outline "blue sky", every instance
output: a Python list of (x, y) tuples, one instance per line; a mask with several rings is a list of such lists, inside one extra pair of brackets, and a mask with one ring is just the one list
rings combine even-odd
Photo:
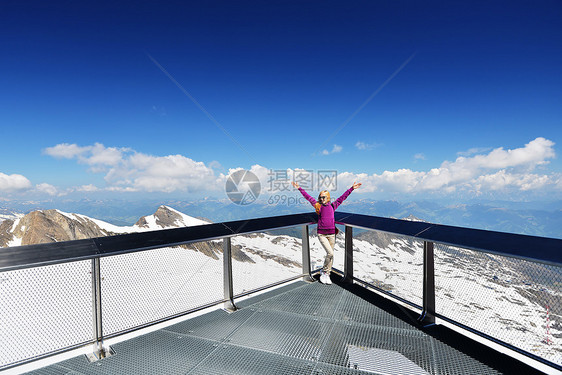
[(0, 200), (60, 197), (173, 196), (187, 199), (209, 196), (224, 198), (226, 175), (239, 168), (252, 169), (264, 184), (269, 170), (337, 170), (340, 190), (357, 179), (364, 183), (359, 197), (378, 199), (436, 198), (453, 200), (477, 198), (529, 200), (561, 199), (562, 195), (562, 165), (559, 159), (562, 130), (562, 3), (558, 1), (506, 1), (432, 2), (378, 1), (241, 1), (167, 2), (163, 5), (150, 2), (55, 2), (6, 1), (0, 13), (0, 96)]

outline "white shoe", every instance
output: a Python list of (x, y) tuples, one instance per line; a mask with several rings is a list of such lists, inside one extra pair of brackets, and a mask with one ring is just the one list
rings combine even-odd
[(319, 279), (320, 283), (325, 284), (326, 284), (326, 275), (323, 271), (320, 273), (320, 277)]
[(325, 284), (330, 285), (332, 284), (331, 277), (330, 279), (330, 274), (326, 273), (324, 274), (325, 276)]

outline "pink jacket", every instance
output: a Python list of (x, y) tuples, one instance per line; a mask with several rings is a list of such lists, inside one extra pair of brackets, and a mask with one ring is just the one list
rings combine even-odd
[[(337, 199), (337, 200), (326, 205), (321, 205), (320, 210), (318, 221), (318, 227), (317, 232), (321, 234), (335, 234), (335, 223), (334, 212), (339, 206), (351, 193), (354, 190), (352, 186)], [(300, 188), (297, 190), (299, 190), (305, 199), (307, 199), (314, 207), (317, 202), (314, 198), (309, 195), (304, 189)]]

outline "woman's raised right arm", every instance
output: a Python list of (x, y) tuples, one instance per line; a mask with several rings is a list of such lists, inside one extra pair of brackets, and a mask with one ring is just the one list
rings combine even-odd
[(299, 184), (293, 181), (292, 184), (295, 188), (299, 190), (305, 199), (309, 201), (313, 206), (317, 203), (317, 201), (307, 193), (304, 189), (299, 186)]

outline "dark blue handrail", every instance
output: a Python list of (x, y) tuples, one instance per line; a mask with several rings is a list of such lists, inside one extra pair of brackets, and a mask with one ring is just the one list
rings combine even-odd
[[(5, 248), (0, 251), (0, 271), (80, 260), (177, 245), (222, 238), (230, 236), (300, 225), (311, 224), (317, 222), (317, 215), (313, 213), (297, 214), (233, 221), (188, 227), (152, 231), (80, 240)], [(451, 226), (422, 222), (417, 222), (342, 212), (336, 212), (336, 221), (349, 226), (414, 237), (423, 240), (524, 259), (558, 266), (562, 264), (562, 240), (557, 239), (515, 234)]]
[(223, 238), (236, 235), (263, 231), (313, 223), (317, 221), (317, 215), (313, 213), (298, 214), (278, 216), (225, 222), (178, 228), (151, 231), (79, 240), (5, 248), (0, 250), (0, 271), (4, 271), (94, 258), (102, 256), (114, 255), (158, 248), (168, 246), (174, 246), (196, 242)]
[(394, 234), (409, 236), (422, 240), (507, 256), (558, 266), (562, 265), (562, 239), (557, 239), (508, 233), (452, 226), (421, 222), (417, 222), (342, 212), (336, 212), (336, 222), (354, 227), (382, 231)]

